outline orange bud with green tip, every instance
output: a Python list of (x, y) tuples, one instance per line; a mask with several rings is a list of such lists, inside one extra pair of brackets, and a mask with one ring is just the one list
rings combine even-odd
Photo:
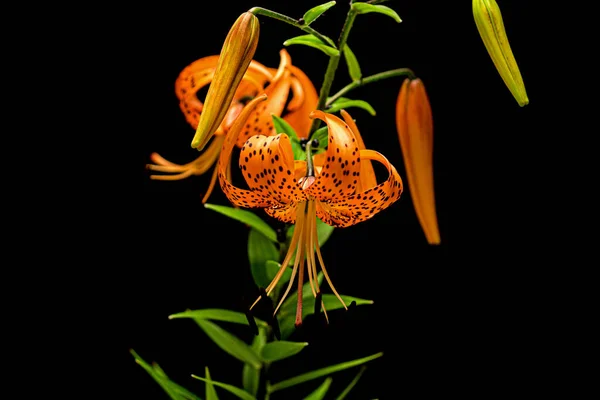
[(508, 88), (521, 107), (527, 105), (529, 101), (521, 74), (511, 49), (505, 30), (501, 13), (499, 7), (495, 0), (473, 0), (472, 5), (474, 18), (477, 28), (487, 50), (497, 70)]
[(190, 146), (201, 151), (212, 137), (227, 113), (235, 93), (253, 57), (257, 47), (259, 35), (259, 21), (255, 15), (249, 12), (245, 12), (239, 16), (227, 35), (221, 50), (213, 79), (210, 85), (205, 99), (203, 112), (200, 117), (197, 129)]
[(440, 238), (436, 210), (434, 191), (433, 168), (433, 122), (431, 108), (423, 82), (419, 79), (405, 79), (398, 95), (396, 106), (396, 124), (407, 176), (409, 189), (416, 214), (429, 244), (440, 244)]

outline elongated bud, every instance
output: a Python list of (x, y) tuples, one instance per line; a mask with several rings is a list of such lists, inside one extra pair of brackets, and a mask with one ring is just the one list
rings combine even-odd
[(529, 101), (519, 69), (511, 49), (505, 30), (501, 13), (499, 8), (495, 0), (473, 0), (472, 4), (474, 17), (479, 33), (489, 54), (492, 59), (497, 70), (508, 88), (521, 107), (527, 105)]
[(259, 33), (259, 22), (257, 17), (248, 11), (240, 15), (230, 30), (223, 44), (213, 79), (210, 85), (204, 102), (204, 106), (195, 135), (190, 146), (201, 151), (212, 137), (224, 118), (227, 112), (237, 88), (253, 57), (258, 43)]
[(407, 176), (409, 189), (416, 214), (429, 244), (440, 244), (440, 239), (435, 204), (433, 170), (433, 124), (432, 113), (425, 87), (420, 79), (405, 79), (398, 95), (396, 106), (396, 124)]

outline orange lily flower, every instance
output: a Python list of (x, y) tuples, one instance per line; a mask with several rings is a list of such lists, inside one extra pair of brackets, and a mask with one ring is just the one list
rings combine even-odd
[[(307, 143), (307, 160), (294, 160), (290, 138), (285, 134), (270, 136), (260, 134), (249, 137), (240, 152), (240, 167), (249, 189), (234, 187), (226, 171), (234, 144), (240, 134), (246, 138), (251, 132), (243, 121), (261, 113), (264, 106), (258, 103), (267, 100), (265, 95), (256, 98), (246, 105), (228, 133), (220, 156), (218, 167), (221, 188), (231, 202), (237, 206), (250, 208), (261, 207), (267, 214), (287, 223), (294, 223), (295, 227), (288, 252), (280, 270), (266, 289), (267, 296), (272, 292), (293, 258), (293, 266), (291, 278), (286, 290), (275, 310), (275, 314), (291, 289), (296, 276), (298, 274), (298, 302), (295, 322), (298, 327), (302, 321), (302, 290), (306, 263), (306, 269), (313, 295), (319, 300), (321, 294), (317, 278), (317, 259), (330, 288), (343, 305), (347, 308), (334, 286), (326, 270), (318, 243), (316, 224), (317, 217), (327, 224), (337, 227), (347, 227), (369, 219), (398, 200), (403, 190), (402, 180), (393, 165), (380, 153), (365, 149), (359, 132), (349, 115), (343, 111), (343, 120), (334, 115), (317, 110), (310, 114), (310, 119), (319, 118), (327, 124), (329, 135), (327, 150), (313, 157), (311, 153), (312, 141)], [(370, 160), (381, 162), (387, 169), (389, 174), (387, 180), (378, 184)], [(259, 302), (260, 296), (251, 307)]]
[[(305, 73), (291, 63), (291, 58), (286, 50), (282, 49), (280, 53), (281, 61), (278, 69), (268, 68), (256, 61), (252, 60), (237, 89), (225, 117), (217, 129), (213, 139), (197, 159), (184, 165), (175, 164), (165, 159), (157, 153), (152, 153), (150, 157), (154, 163), (147, 166), (152, 171), (169, 173), (173, 175), (150, 175), (151, 180), (179, 180), (194, 175), (201, 175), (207, 172), (216, 162), (222, 147), (224, 138), (246, 102), (262, 93), (268, 94), (269, 100), (261, 114), (254, 119), (248, 121), (249, 133), (269, 135), (275, 134), (271, 114), (282, 116), (294, 129), (300, 138), (307, 138), (311, 123), (308, 114), (317, 106), (318, 95), (314, 86)], [(198, 92), (211, 83), (217, 67), (219, 56), (210, 56), (199, 59), (188, 66), (179, 74), (175, 84), (175, 91), (180, 103), (180, 107), (187, 121), (193, 128), (197, 127), (205, 105), (198, 97)], [(203, 197), (202, 203), (207, 202), (216, 182), (217, 170), (215, 167), (208, 190)], [(238, 147), (242, 146), (247, 137), (239, 136)], [(291, 100), (287, 103), (290, 90), (292, 95)]]
[(398, 95), (396, 106), (396, 124), (407, 176), (410, 193), (417, 216), (429, 244), (436, 245), (441, 242), (436, 213), (433, 173), (433, 124), (431, 108), (423, 82), (419, 79), (405, 79)]

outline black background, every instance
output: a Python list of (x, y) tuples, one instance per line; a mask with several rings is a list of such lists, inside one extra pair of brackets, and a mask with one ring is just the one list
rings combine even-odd
[[(350, 399), (416, 397), (442, 393), (490, 395), (532, 379), (529, 369), (539, 358), (535, 325), (543, 302), (533, 292), (543, 278), (535, 250), (542, 240), (542, 217), (547, 206), (536, 194), (544, 168), (531, 155), (541, 147), (531, 147), (543, 134), (544, 76), (540, 73), (539, 32), (532, 28), (538, 17), (531, 2), (499, 1), (507, 32), (530, 98), (530, 105), (520, 108), (493, 66), (474, 25), (470, 2), (389, 1), (404, 21), (400, 24), (381, 14), (358, 16), (348, 42), (360, 62), (364, 76), (395, 68), (410, 67), (426, 84), (434, 116), (434, 152), (435, 188), (442, 245), (428, 246), (415, 215), (407, 187), (402, 199), (370, 221), (336, 231), (322, 254), (339, 292), (376, 301), (374, 305), (357, 307), (352, 313), (336, 312), (325, 331), (309, 321), (291, 339), (311, 343), (300, 355), (281, 362), (272, 369), (274, 382), (312, 369), (384, 351), (384, 356), (370, 364)], [(221, 308), (242, 311), (256, 294), (246, 257), (247, 229), (241, 224), (202, 207), (200, 200), (209, 181), (209, 175), (173, 182), (150, 181), (145, 166), (154, 150), (173, 162), (185, 163), (198, 155), (189, 145), (194, 131), (182, 117), (174, 91), (174, 81), (181, 70), (196, 59), (218, 53), (231, 24), (245, 10), (258, 5), (297, 18), (319, 2), (237, 1), (233, 2), (157, 2), (136, 10), (111, 9), (103, 23), (106, 34), (95, 38), (104, 47), (98, 57), (99, 77), (111, 94), (94, 110), (103, 138), (100, 149), (107, 172), (95, 195), (102, 200), (96, 223), (110, 227), (98, 238), (97, 265), (84, 278), (83, 292), (97, 280), (103, 286), (95, 300), (107, 317), (89, 330), (103, 333), (89, 349), (91, 358), (111, 365), (116, 398), (165, 399), (167, 394), (134, 362), (128, 350), (135, 349), (145, 360), (158, 362), (174, 380), (201, 395), (204, 384), (189, 377), (210, 368), (213, 379), (241, 386), (241, 363), (220, 351), (191, 320), (168, 320), (166, 316), (186, 309)], [(369, 148), (383, 152), (404, 178), (404, 168), (394, 122), (394, 105), (402, 79), (394, 78), (355, 90), (350, 95), (366, 100), (378, 111), (376, 119), (360, 108), (351, 111)], [(276, 68), (283, 41), (303, 32), (261, 15), (260, 41), (254, 59)], [(289, 46), (292, 61), (320, 85), (327, 63), (327, 56), (309, 47)], [(311, 26), (336, 40), (344, 20), (347, 4), (341, 1)], [(315, 381), (272, 398), (301, 398), (321, 381)], [(339, 393), (356, 370), (335, 374), (331, 393)], [(349, 82), (343, 60), (333, 85), (334, 92)], [(227, 204), (218, 188), (210, 199), (212, 203)], [(251, 335), (244, 330), (235, 332), (250, 341)]]

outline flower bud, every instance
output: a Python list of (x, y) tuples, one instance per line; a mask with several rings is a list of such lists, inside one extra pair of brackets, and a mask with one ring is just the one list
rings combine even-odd
[(434, 191), (433, 168), (433, 122), (431, 108), (423, 82), (419, 79), (405, 79), (398, 95), (396, 106), (396, 124), (405, 166), (409, 189), (416, 214), (429, 244), (440, 244), (440, 239), (436, 211)]
[(477, 28), (487, 50), (497, 70), (508, 88), (521, 107), (527, 105), (529, 101), (521, 75), (507, 38), (500, 10), (495, 0), (473, 0), (472, 5), (474, 18)]
[(212, 137), (227, 113), (235, 92), (253, 57), (258, 43), (259, 33), (259, 22), (257, 17), (248, 11), (239, 16), (227, 35), (221, 50), (213, 79), (210, 85), (205, 99), (204, 106), (191, 146), (201, 151)]

